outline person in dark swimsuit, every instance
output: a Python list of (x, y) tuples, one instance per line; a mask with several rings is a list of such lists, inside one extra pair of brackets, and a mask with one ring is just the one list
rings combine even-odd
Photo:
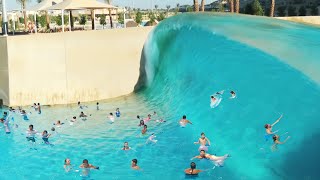
[(191, 162), (190, 167), (190, 168), (184, 170), (186, 171), (184, 171), (186, 175), (198, 175), (201, 171), (202, 173), (202, 170), (196, 169), (196, 164), (193, 162)]

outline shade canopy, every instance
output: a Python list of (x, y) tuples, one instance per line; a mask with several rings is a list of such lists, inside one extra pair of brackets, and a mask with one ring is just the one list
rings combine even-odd
[(72, 10), (89, 9), (117, 9), (117, 7), (103, 3), (99, 2), (95, 0), (64, 0), (64, 1), (60, 3), (47, 8), (47, 10)]
[(46, 0), (42, 1), (43, 2), (37, 4), (34, 6), (27, 9), (27, 11), (43, 11), (52, 6), (62, 2), (64, 0)]

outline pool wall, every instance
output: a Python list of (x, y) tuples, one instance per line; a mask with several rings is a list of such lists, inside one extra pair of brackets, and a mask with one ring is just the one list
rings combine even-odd
[(42, 34), (19, 36), (0, 37), (0, 99), (3, 99), (4, 104), (12, 106), (23, 105), (29, 105), (35, 102), (39, 102), (44, 105), (64, 104), (75, 103), (78, 101), (93, 101), (121, 96), (132, 92), (139, 76), (140, 59), (144, 43), (152, 27), (117, 29), (111, 30), (72, 32), (49, 34)]

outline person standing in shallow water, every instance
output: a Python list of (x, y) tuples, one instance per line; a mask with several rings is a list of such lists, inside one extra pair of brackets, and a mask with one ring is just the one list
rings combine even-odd
[(191, 124), (192, 124), (192, 122), (186, 119), (186, 115), (183, 115), (182, 119), (179, 121), (179, 123), (181, 127), (185, 127), (188, 123)]
[(202, 170), (196, 169), (196, 164), (193, 162), (191, 162), (190, 167), (191, 168), (185, 169), (184, 173), (185, 171), (185, 174), (190, 175), (198, 175), (201, 171), (202, 173)]
[(99, 106), (99, 102), (97, 102), (96, 105), (96, 109), (99, 110), (100, 110)]
[(116, 108), (116, 110), (115, 114), (117, 118), (119, 118), (121, 113), (120, 112), (119, 108)]
[(133, 159), (131, 163), (131, 168), (135, 170), (140, 170), (140, 167), (137, 165), (138, 161), (137, 159)]
[(198, 141), (199, 142), (194, 142), (194, 144), (200, 144), (200, 146), (198, 150), (200, 151), (203, 150), (208, 151), (208, 147), (206, 146), (208, 142), (209, 147), (210, 145), (211, 144), (209, 139), (207, 138), (203, 132), (202, 131), (201, 136)]
[(63, 166), (66, 172), (68, 172), (72, 170), (71, 160), (68, 158), (66, 158), (64, 162), (64, 166)]

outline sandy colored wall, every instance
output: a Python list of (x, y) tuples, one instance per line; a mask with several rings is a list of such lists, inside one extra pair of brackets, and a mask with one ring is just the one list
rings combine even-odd
[(306, 23), (311, 24), (320, 25), (320, 16), (293, 16), (291, 17), (277, 17), (275, 18), (286, 20), (302, 23)]
[(22, 36), (8, 37), (7, 47), (8, 46), (9, 77), (10, 83), (9, 90), (10, 106), (23, 105), (29, 105), (34, 102), (39, 102), (42, 104), (60, 104), (75, 103), (78, 101), (93, 101), (115, 97), (131, 93), (139, 77), (139, 71), (140, 59), (143, 45), (152, 27), (136, 28), (118, 29), (98, 31), (72, 32), (49, 34), (42, 34)]
[(7, 44), (6, 37), (0, 37), (0, 101), (2, 100), (4, 104), (9, 104), (9, 87), (8, 70), (8, 63), (7, 58), (8, 60), (7, 51)]

